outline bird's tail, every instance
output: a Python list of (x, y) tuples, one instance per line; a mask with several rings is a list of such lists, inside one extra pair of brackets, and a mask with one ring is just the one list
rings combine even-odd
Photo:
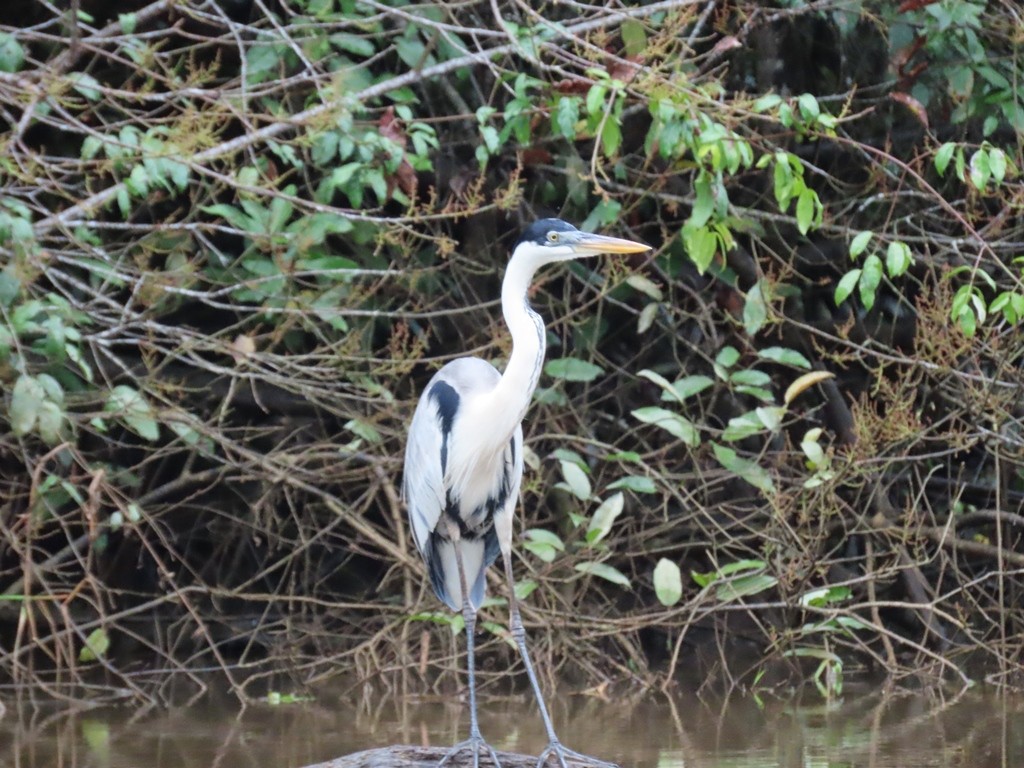
[(462, 593), (458, 573), (455, 546), (459, 547), (461, 552), (466, 581), (469, 586), (471, 604), (475, 610), (479, 609), (485, 595), (485, 570), (489, 563), (486, 543), (484, 539), (473, 539), (463, 538), (456, 544), (434, 532), (427, 560), (432, 586), (438, 598), (456, 612), (462, 610)]

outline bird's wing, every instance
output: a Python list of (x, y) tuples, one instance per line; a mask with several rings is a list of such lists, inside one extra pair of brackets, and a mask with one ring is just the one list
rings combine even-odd
[[(477, 608), (484, 597), (484, 571), (497, 555), (499, 547), (492, 517), (503, 504), (512, 487), (518, 488), (518, 476), (511, 477), (510, 473), (521, 455), (521, 433), (516, 447), (511, 443), (497, 456), (486, 456), (495, 438), (486, 439), (487, 422), (471, 417), (473, 398), (493, 389), (501, 375), (489, 364), (476, 358), (460, 358), (447, 364), (429, 382), (418, 404), (409, 429), (403, 480), (403, 495), (417, 547), (427, 564), (433, 588), (440, 599), (457, 611), (461, 606), (462, 596), (457, 569), (456, 546), (462, 559), (470, 600)], [(443, 515), (448, 508), (463, 530), (458, 542), (453, 544), (447, 532), (437, 530)]]
[(438, 523), (445, 505), (445, 490), (441, 456), (444, 439), (437, 403), (425, 393), (418, 404), (410, 426), (406, 448), (402, 490), (403, 498), (407, 507), (410, 524), (418, 550), (425, 557), (431, 534)]

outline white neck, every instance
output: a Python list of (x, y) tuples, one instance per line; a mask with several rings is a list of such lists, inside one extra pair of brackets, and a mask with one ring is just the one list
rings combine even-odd
[(545, 331), (543, 319), (528, 306), (527, 293), (534, 275), (541, 262), (524, 254), (513, 254), (506, 271), (502, 286), (502, 308), (505, 321), (511, 333), (513, 345), (511, 356), (497, 387), (483, 399), (497, 447), (504, 447), (521, 422), (539, 380), (545, 352)]

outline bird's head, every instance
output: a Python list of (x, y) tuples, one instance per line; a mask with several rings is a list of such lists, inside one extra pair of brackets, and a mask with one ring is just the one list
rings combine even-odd
[(562, 261), (600, 254), (618, 254), (637, 253), (650, 250), (650, 246), (628, 240), (583, 232), (572, 225), (559, 219), (550, 218), (539, 220), (527, 227), (513, 251), (513, 258), (519, 257), (532, 262), (537, 266), (553, 262)]

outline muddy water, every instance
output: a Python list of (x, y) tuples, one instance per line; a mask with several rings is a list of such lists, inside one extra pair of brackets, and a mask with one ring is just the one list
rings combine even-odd
[[(630, 768), (728, 768), (917, 768), (947, 766), (961, 768), (1024, 768), (1024, 699), (980, 690), (954, 694), (885, 694), (877, 687), (848, 687), (842, 699), (828, 704), (812, 691), (793, 699), (738, 697), (710, 700), (683, 693), (613, 703), (575, 695), (552, 701), (553, 714), (563, 743)], [(6, 710), (0, 718), (0, 768), (295, 768), (363, 749), (397, 743), (445, 746), (465, 737), (465, 719), (457, 703), (444, 699), (395, 701), (369, 692), (337, 690), (323, 691), (312, 702), (251, 706), (241, 711), (230, 702), (143, 712), (128, 708), (83, 709), (74, 707), (33, 706), (0, 692)], [(546, 741), (530, 700), (486, 697), (481, 701), (481, 729), (496, 748), (537, 754)]]

